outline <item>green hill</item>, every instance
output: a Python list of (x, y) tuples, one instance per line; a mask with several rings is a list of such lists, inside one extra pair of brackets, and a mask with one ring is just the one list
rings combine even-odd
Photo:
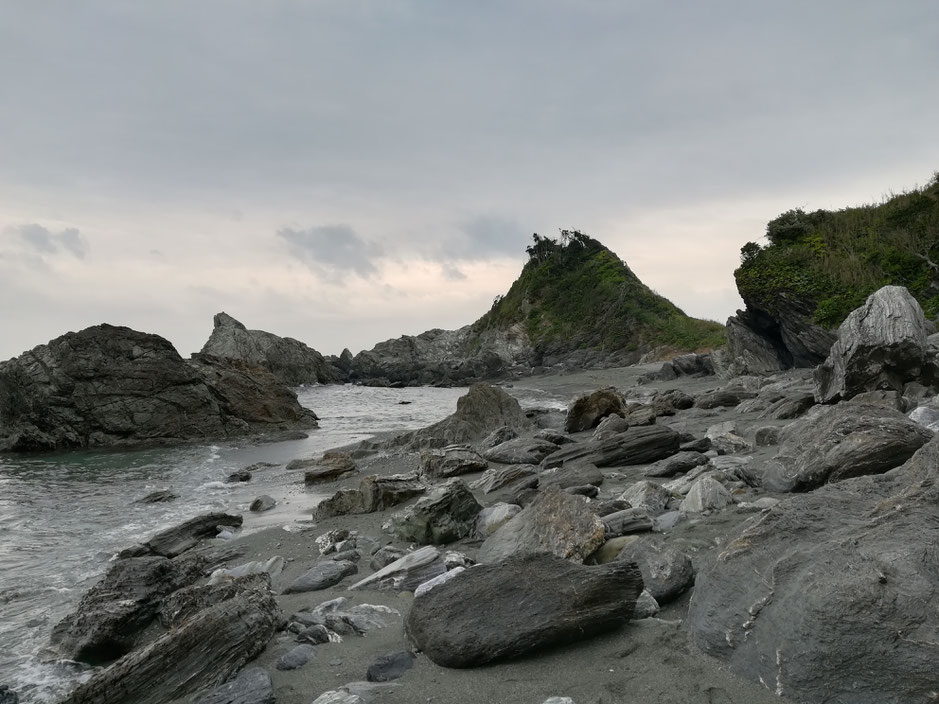
[(888, 284), (905, 286), (918, 300), (929, 318), (939, 314), (939, 176), (938, 172), (925, 187), (886, 198), (881, 203), (833, 211), (819, 210), (807, 213), (800, 209), (789, 210), (767, 224), (766, 237), (769, 243), (765, 247), (750, 241), (741, 249), (742, 261), (735, 274), (738, 290), (749, 308), (763, 310), (776, 317), (780, 304), (788, 305), (797, 299), (818, 325), (828, 328), (836, 326), (871, 293)]
[(669, 301), (645, 286), (619, 257), (597, 241), (578, 231), (563, 230), (559, 240), (533, 235), (533, 245), (527, 248), (529, 259), (518, 278), (505, 295), (496, 299), (490, 311), (473, 326), (475, 331), (502, 330), (521, 324), (532, 346), (572, 349), (593, 348), (609, 352), (622, 350), (639, 353), (660, 346), (667, 346), (677, 351), (690, 351), (714, 348), (724, 343), (724, 327), (716, 322), (691, 318)]

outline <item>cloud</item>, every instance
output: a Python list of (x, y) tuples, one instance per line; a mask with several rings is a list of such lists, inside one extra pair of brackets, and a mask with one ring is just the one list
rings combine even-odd
[(353, 273), (363, 278), (375, 276), (378, 272), (376, 262), (384, 256), (384, 249), (377, 243), (364, 240), (349, 225), (340, 224), (313, 227), (302, 230), (283, 228), (276, 235), (285, 241), (291, 254), (303, 262), (313, 271), (332, 283), (340, 283), (342, 274)]
[(495, 215), (483, 214), (468, 219), (459, 226), (460, 240), (454, 254), (461, 259), (487, 259), (496, 256), (515, 256), (524, 250), (526, 239), (531, 235), (516, 220)]
[(37, 223), (30, 223), (23, 225), (7, 228), (6, 232), (16, 235), (30, 247), (42, 254), (54, 255), (61, 252), (70, 254), (78, 259), (84, 259), (88, 251), (88, 245), (77, 228), (68, 228), (56, 233)]
[(459, 281), (467, 279), (466, 275), (460, 268), (450, 265), (444, 264), (442, 267), (442, 273), (445, 278), (451, 281)]

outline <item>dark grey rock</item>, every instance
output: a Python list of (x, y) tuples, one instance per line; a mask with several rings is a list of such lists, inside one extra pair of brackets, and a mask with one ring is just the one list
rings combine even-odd
[(297, 640), (315, 645), (324, 644), (330, 642), (329, 632), (325, 625), (319, 624), (313, 624), (300, 631), (297, 636)]
[(546, 428), (536, 432), (533, 437), (553, 443), (557, 445), (571, 444), (577, 441), (568, 434), (550, 428)]
[(231, 483), (240, 483), (249, 482), (252, 478), (251, 472), (246, 469), (241, 469), (234, 472), (230, 473), (226, 479), (226, 482)]
[(403, 549), (392, 546), (383, 546), (373, 554), (369, 566), (373, 571), (377, 571), (405, 556), (408, 553)]
[(678, 447), (681, 452), (692, 452), (705, 453), (711, 449), (711, 443), (708, 437), (701, 438), (685, 441)]
[(171, 629), (183, 623), (203, 609), (236, 596), (245, 589), (270, 589), (270, 574), (253, 573), (214, 584), (202, 584), (186, 586), (171, 593), (162, 600), (158, 615), (159, 621), (164, 628)]
[(412, 506), (392, 518), (392, 524), (395, 535), (401, 540), (423, 544), (444, 544), (458, 540), (471, 534), (476, 517), (482, 508), (466, 485), (458, 478), (453, 478), (416, 501)]
[(437, 450), (426, 450), (421, 453), (420, 464), (421, 475), (429, 479), (436, 479), (447, 478), (469, 473), (485, 471), (488, 467), (488, 462), (478, 453), (467, 445), (453, 445)]
[(350, 454), (339, 451), (331, 450), (326, 452), (319, 458), (311, 462), (304, 460), (295, 460), (287, 464), (287, 469), (305, 469), (304, 480), (306, 484), (315, 484), (330, 481), (334, 481), (359, 471)]
[(175, 557), (195, 547), (201, 541), (207, 538), (213, 537), (217, 534), (219, 526), (234, 527), (240, 527), (243, 522), (242, 516), (223, 513), (209, 513), (197, 516), (182, 523), (159, 532), (150, 537), (144, 545), (153, 554), (168, 557)]
[(18, 704), (19, 700), (17, 693), (11, 689), (8, 685), (0, 685), (0, 704)]
[(170, 502), (180, 497), (171, 491), (167, 490), (157, 490), (133, 502), (136, 504), (149, 504)]
[(277, 504), (276, 500), (268, 495), (261, 495), (253, 500), (248, 509), (253, 512), (265, 512), (274, 508)]
[(357, 567), (353, 562), (345, 561), (325, 560), (316, 564), (316, 565), (298, 578), (284, 590), (282, 594), (288, 594), (322, 590), (337, 584), (346, 577), (359, 572)]
[(565, 431), (569, 433), (582, 431), (591, 429), (597, 426), (601, 420), (609, 415), (614, 414), (625, 416), (626, 412), (625, 404), (621, 394), (612, 388), (598, 390), (580, 397), (574, 401), (569, 409), (565, 423)]
[(641, 508), (628, 508), (603, 516), (602, 521), (605, 531), (605, 538), (607, 539), (635, 533), (650, 532), (653, 528), (653, 517), (645, 510)]
[(715, 391), (699, 395), (695, 400), (693, 407), (703, 409), (729, 408), (738, 406), (743, 400), (753, 398), (757, 395), (753, 392), (738, 388), (726, 388)]
[(540, 463), (544, 458), (558, 449), (558, 445), (545, 440), (517, 438), (496, 446), (484, 452), (482, 457), (491, 462), (513, 465), (532, 465)]
[(592, 436), (592, 440), (596, 441), (600, 441), (608, 439), (613, 436), (626, 431), (630, 427), (630, 423), (621, 415), (614, 413), (604, 417), (596, 427)]
[(587, 485), (572, 486), (564, 488), (563, 491), (566, 493), (577, 496), (584, 496), (590, 498), (594, 498), (599, 495), (599, 490), (597, 486), (590, 484), (586, 484)]
[(604, 477), (602, 473), (595, 465), (583, 460), (575, 460), (564, 465), (543, 471), (539, 475), (542, 482), (545, 486), (553, 485), (564, 489), (574, 486), (582, 486), (588, 484), (599, 486), (603, 483)]
[(472, 567), (456, 578), (438, 586), (415, 599), (405, 623), (407, 634), (419, 649), (436, 664), (446, 667), (471, 667), (526, 654), (548, 646), (580, 640), (624, 624), (632, 615), (635, 601), (642, 590), (641, 576), (636, 566), (623, 562), (594, 567), (576, 565), (552, 555), (529, 555), (499, 563)]
[(653, 462), (676, 453), (679, 447), (680, 437), (678, 433), (667, 427), (659, 425), (634, 427), (605, 441), (581, 443), (563, 448), (545, 458), (542, 464), (548, 468), (561, 466), (569, 462), (586, 461), (600, 467), (642, 464)]
[(530, 465), (514, 465), (493, 467), (489, 469), (477, 480), (469, 485), (474, 489), (481, 489), (484, 494), (489, 494), (521, 479), (535, 477), (537, 473), (536, 466)]
[[(661, 460), (651, 465), (643, 474), (648, 477), (671, 477), (691, 470), (708, 462), (708, 458), (700, 452), (696, 451), (681, 451), (676, 454)], [(711, 442), (708, 438), (708, 446)]]
[(270, 676), (262, 667), (250, 667), (241, 671), (235, 679), (216, 688), (207, 694), (196, 699), (194, 704), (275, 704), (276, 698)]
[(414, 474), (385, 476), (369, 475), (362, 478), (357, 489), (341, 489), (318, 505), (315, 514), (319, 520), (339, 515), (370, 513), (393, 507), (425, 492), (428, 487)]
[(276, 669), (282, 671), (286, 671), (298, 669), (307, 664), (313, 657), (315, 653), (315, 649), (313, 645), (308, 643), (303, 643), (293, 648), (278, 659), (276, 665)]
[(660, 539), (648, 538), (641, 538), (625, 547), (617, 556), (617, 560), (636, 563), (642, 575), (644, 587), (659, 604), (665, 604), (677, 598), (694, 583), (694, 570), (691, 558), (686, 554), (674, 548), (664, 545)]
[(380, 656), (367, 668), (366, 679), (370, 682), (388, 682), (399, 678), (412, 668), (416, 659), (416, 655), (408, 651), (401, 651)]
[(800, 417), (810, 408), (815, 404), (815, 399), (813, 393), (802, 393), (788, 396), (774, 402), (764, 411), (759, 414), (759, 418), (763, 419), (780, 420), (785, 420), (794, 419)]

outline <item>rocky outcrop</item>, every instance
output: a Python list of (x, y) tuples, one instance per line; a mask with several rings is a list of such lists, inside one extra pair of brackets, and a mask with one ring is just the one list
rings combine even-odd
[(213, 317), (213, 331), (200, 353), (220, 358), (236, 360), (264, 368), (283, 383), (289, 386), (318, 383), (332, 383), (342, 379), (342, 372), (331, 366), (320, 353), (295, 339), (282, 337), (260, 330), (249, 330), (241, 323), (223, 311)]
[(851, 313), (839, 327), (837, 340), (825, 361), (815, 370), (815, 397), (818, 402), (827, 403), (850, 398), (860, 393), (882, 389), (890, 389), (902, 393), (905, 383), (918, 380), (926, 358), (928, 330), (923, 312), (919, 304), (904, 287), (887, 285), (869, 296), (865, 304)]
[(635, 601), (642, 590), (642, 579), (635, 564), (623, 562), (593, 567), (576, 565), (552, 555), (533, 555), (489, 565), (476, 566), (416, 598), (405, 622), (407, 634), (421, 651), (436, 664), (446, 667), (465, 668), (523, 655), (548, 646), (584, 639), (626, 623), (632, 615)]
[(0, 450), (37, 450), (143, 444), (160, 444), (241, 436), (253, 432), (315, 427), (316, 415), (300, 406), (295, 395), (260, 368), (201, 355), (190, 363), (182, 359), (167, 339), (121, 327), (99, 325), (74, 333), (68, 333), (0, 365)]

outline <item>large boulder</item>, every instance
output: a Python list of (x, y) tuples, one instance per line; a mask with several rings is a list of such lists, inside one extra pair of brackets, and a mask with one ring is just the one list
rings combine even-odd
[(667, 457), (678, 452), (680, 443), (679, 433), (665, 426), (654, 425), (634, 427), (607, 440), (579, 443), (565, 447), (547, 456), (543, 461), (544, 466), (548, 468), (563, 466), (568, 463), (584, 461), (600, 467), (645, 464)]
[(0, 365), (0, 450), (41, 450), (175, 442), (240, 436), (251, 432), (316, 427), (316, 415), (300, 406), (294, 394), (263, 369), (207, 357), (185, 362), (165, 338), (120, 327), (100, 325), (61, 336)]
[(420, 472), (425, 478), (432, 479), (448, 478), (468, 473), (482, 472), (488, 468), (488, 462), (477, 452), (468, 446), (463, 444), (447, 446), (441, 449), (431, 449), (422, 451), (420, 458)]
[(478, 553), (478, 562), (494, 562), (527, 553), (548, 552), (565, 559), (581, 562), (602, 544), (605, 538), (605, 528), (599, 518), (588, 509), (583, 499), (566, 493), (555, 487), (551, 487), (520, 513), (503, 525), (483, 542)]
[(827, 482), (841, 481), (848, 478), (885, 472), (903, 463), (932, 437), (932, 433), (897, 411), (885, 407), (851, 403), (842, 403), (828, 407), (821, 407), (815, 412), (787, 426), (781, 433), (779, 453), (768, 464), (762, 480), (766, 488), (775, 491), (809, 491)]
[(707, 653), (724, 660), (735, 674), (771, 685), (779, 695), (800, 703), (847, 702), (854, 704), (912, 704), (931, 700), (936, 690), (935, 665), (939, 612), (929, 606), (939, 601), (936, 546), (939, 542), (939, 438), (922, 447), (904, 466), (885, 475), (862, 477), (821, 487), (812, 493), (793, 497), (754, 517), (718, 556), (699, 571), (688, 617), (694, 642)]
[(602, 419), (612, 414), (616, 414), (625, 417), (626, 409), (623, 396), (612, 387), (605, 389), (601, 389), (575, 399), (568, 410), (565, 425), (565, 431), (569, 433), (582, 431), (591, 429), (597, 426)]
[(464, 538), (472, 533), (476, 518), (482, 508), (466, 485), (459, 478), (453, 478), (419, 499), (404, 511), (392, 517), (392, 524), (395, 535), (401, 540), (421, 544), (445, 544)]
[(331, 497), (322, 501), (316, 508), (315, 515), (319, 520), (340, 515), (372, 513), (392, 507), (424, 493), (427, 488), (414, 473), (387, 476), (367, 475), (360, 480), (359, 487), (355, 489), (340, 489)]
[(259, 585), (255, 577), (249, 577), (250, 585), (230, 598), (200, 611), (187, 621), (143, 647), (125, 656), (106, 669), (99, 671), (69, 694), (61, 704), (112, 704), (116, 701), (128, 704), (157, 704), (191, 697), (198, 692), (213, 688), (227, 681), (262, 651), (285, 620), (267, 584)]
[(815, 370), (815, 398), (820, 404), (850, 398), (862, 392), (880, 389), (891, 389), (902, 392), (905, 383), (917, 379), (923, 366), (926, 353), (928, 332), (924, 315), (919, 304), (903, 286), (886, 286), (871, 294), (863, 306), (853, 311), (839, 327), (838, 338), (825, 361)]
[(526, 654), (551, 645), (565, 644), (613, 629), (627, 622), (632, 615), (635, 601), (642, 590), (642, 579), (635, 564), (623, 562), (593, 567), (576, 565), (552, 555), (530, 555), (490, 565), (471, 567), (456, 578), (439, 585), (416, 598), (405, 622), (407, 634), (421, 651), (436, 664), (447, 667), (471, 667)]

